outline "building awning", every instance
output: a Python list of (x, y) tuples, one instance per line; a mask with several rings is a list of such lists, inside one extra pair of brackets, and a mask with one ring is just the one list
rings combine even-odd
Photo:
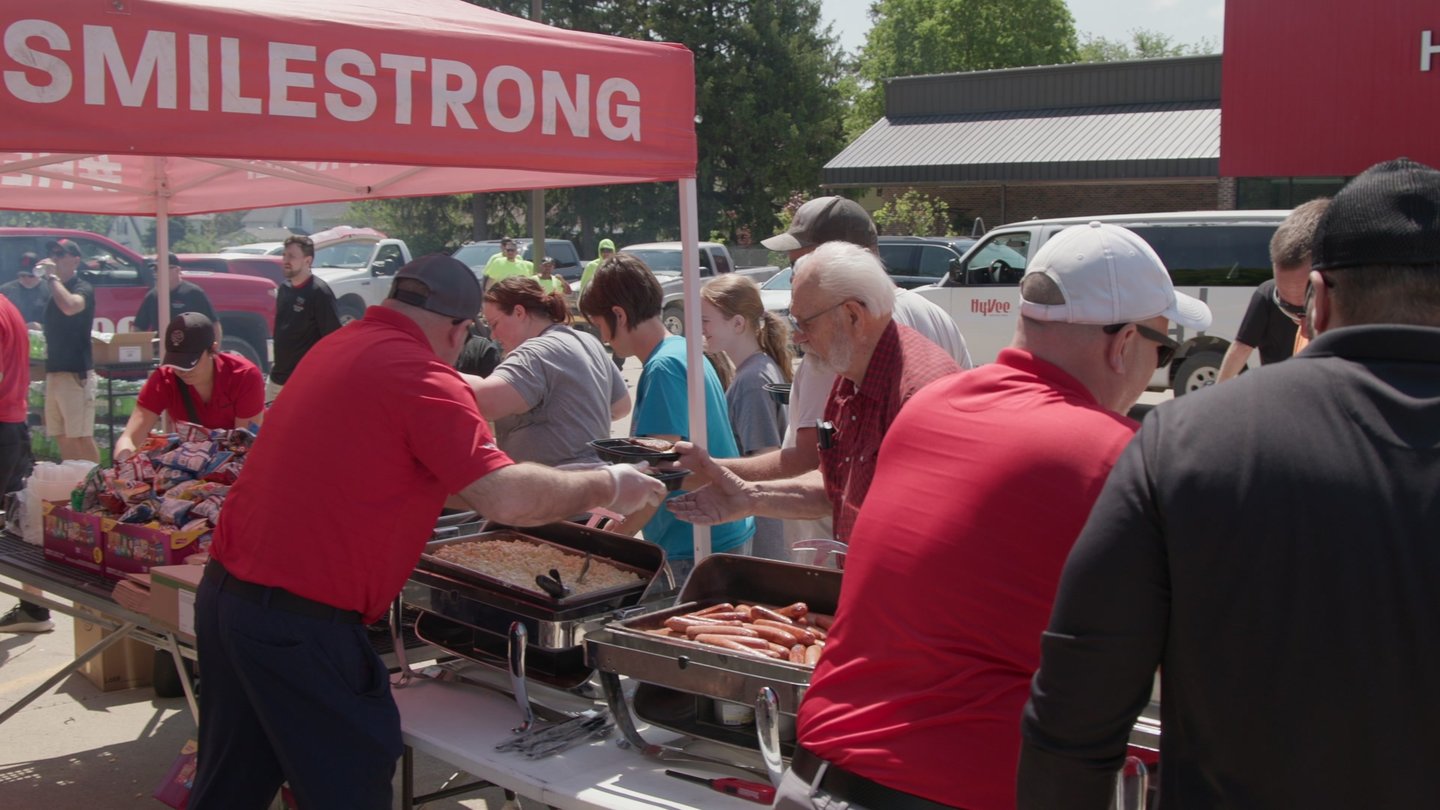
[(1007, 113), (980, 113), (882, 119), (823, 167), (823, 183), (826, 187), (920, 185), (979, 183), (1109, 181), (1218, 177), (1220, 138), (1220, 111), (1217, 104), (1188, 102), (1131, 105)]

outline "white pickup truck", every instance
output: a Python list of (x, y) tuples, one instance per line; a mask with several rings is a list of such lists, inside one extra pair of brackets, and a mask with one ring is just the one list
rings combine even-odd
[(330, 286), (336, 297), (342, 324), (361, 318), (366, 307), (380, 304), (388, 295), (392, 278), (399, 269), (411, 260), (409, 248), (403, 240), (387, 238), (383, 233), (369, 228), (339, 226), (311, 235), (315, 245), (315, 260), (311, 270)]
[[(642, 259), (660, 281), (663, 295), (662, 321), (671, 334), (684, 335), (683, 281), (682, 276), (682, 246), (680, 242), (657, 242), (631, 245), (621, 248), (621, 252), (632, 254)], [(781, 270), (775, 266), (761, 266), (737, 268), (727, 248), (722, 244), (711, 242), (699, 242), (701, 280), (732, 272), (752, 278), (758, 284), (762, 284)]]
[[(315, 250), (312, 272), (330, 286), (337, 299), (342, 324), (361, 318), (366, 307), (380, 304), (388, 295), (392, 278), (399, 268), (411, 260), (411, 254), (404, 240), (386, 238), (385, 234), (374, 229), (348, 226), (337, 226), (311, 235)], [(240, 254), (283, 255), (283, 242), (264, 242), (223, 248), (222, 255)]]

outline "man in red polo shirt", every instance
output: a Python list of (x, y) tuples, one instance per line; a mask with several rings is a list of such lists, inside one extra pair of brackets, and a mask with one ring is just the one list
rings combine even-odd
[(1021, 314), (1015, 341), (991, 364), (936, 382), (912, 399), (885, 436), (875, 480), (855, 525), (836, 620), (799, 712), (797, 753), (782, 783), (776, 807), (797, 810), (840, 805), (859, 809), (959, 807), (990, 810), (1014, 807), (1020, 719), (1062, 566), (1115, 460), (1138, 426), (1125, 415), (1177, 345), (1166, 334), (1170, 320), (1195, 330), (1209, 327), (1206, 305), (1174, 291), (1164, 265), (1144, 241), (1125, 229), (1094, 223), (1057, 233), (1033, 258), (1020, 286)]
[(869, 489), (882, 439), (903, 405), (928, 383), (961, 370), (951, 356), (917, 331), (892, 321), (896, 291), (877, 255), (850, 242), (827, 242), (796, 263), (790, 320), (796, 344), (805, 347), (807, 362), (838, 375), (825, 410), (825, 424), (819, 431), (820, 471), (789, 479), (745, 482), (691, 445), (681, 444), (686, 462), (713, 484), (669, 501), (668, 507), (678, 516), (693, 523), (708, 524), (731, 521), (747, 515), (788, 519), (813, 519), (833, 515), (835, 539), (847, 543), (855, 519)]
[(262, 422), (264, 407), (264, 379), (258, 367), (239, 355), (218, 352), (216, 329), (210, 318), (200, 312), (184, 312), (172, 319), (161, 334), (164, 350), (161, 367), (152, 372), (138, 395), (136, 406), (115, 445), (114, 458), (121, 461), (132, 455), (158, 421), (161, 414), (168, 414), (172, 421), (185, 421), (211, 429), (244, 427)]
[(538, 525), (603, 506), (625, 514), (661, 502), (664, 486), (628, 464), (573, 473), (513, 462), (497, 448), (470, 390), (453, 366), (482, 302), (480, 285), (467, 265), (437, 253), (417, 260), (398, 271), (388, 301), (369, 309), (364, 319), (323, 339), (307, 355), (273, 408), (222, 511), (197, 603), (197, 643), (203, 666), (199, 767), (189, 807), (264, 808), (287, 779), (301, 808), (390, 808), (393, 770), (402, 748), (398, 711), (389, 693), (388, 672), (371, 648), (363, 624), (377, 620), (403, 587), (449, 495), (455, 494), (477, 511), (507, 525)]

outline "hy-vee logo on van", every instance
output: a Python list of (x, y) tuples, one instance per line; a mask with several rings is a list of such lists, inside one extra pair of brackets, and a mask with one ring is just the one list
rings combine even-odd
[(970, 308), (971, 313), (983, 316), (1007, 316), (1011, 314), (1012, 302), (992, 298), (990, 299), (971, 299)]

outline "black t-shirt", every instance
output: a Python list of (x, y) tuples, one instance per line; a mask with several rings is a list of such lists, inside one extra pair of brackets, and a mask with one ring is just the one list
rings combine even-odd
[[(92, 286), (78, 276), (63, 284), (66, 290), (83, 298), (85, 302), (83, 310), (75, 315), (65, 315), (52, 299), (47, 303), (42, 324), (47, 346), (46, 371), (85, 373), (93, 368), (91, 341), (91, 331), (95, 310), (95, 294)], [(49, 281), (43, 284), (49, 290)]]
[(1275, 283), (1272, 279), (1261, 283), (1253, 295), (1236, 335), (1236, 340), (1259, 350), (1262, 365), (1279, 362), (1292, 356), (1298, 326), (1274, 304), (1273, 297)]
[(274, 338), (274, 359), (269, 380), (283, 385), (305, 354), (324, 336), (340, 328), (337, 300), (327, 283), (314, 275), (298, 290), (287, 281), (278, 288)]
[(170, 294), (170, 315), (163, 323), (159, 323), (156, 318), (158, 303), (157, 291), (153, 288), (145, 296), (135, 317), (133, 331), (159, 331), (160, 326), (168, 324), (170, 320), (184, 312), (196, 312), (206, 315), (213, 322), (219, 322), (210, 301), (202, 288), (188, 281), (182, 281)]
[(42, 323), (46, 304), (52, 299), (47, 283), (43, 282), (32, 288), (26, 288), (17, 279), (0, 285), (0, 295), (3, 295), (13, 303), (26, 323)]
[(455, 364), (456, 369), (464, 373), (487, 378), (500, 363), (502, 358), (499, 344), (490, 338), (478, 335), (472, 331)]

